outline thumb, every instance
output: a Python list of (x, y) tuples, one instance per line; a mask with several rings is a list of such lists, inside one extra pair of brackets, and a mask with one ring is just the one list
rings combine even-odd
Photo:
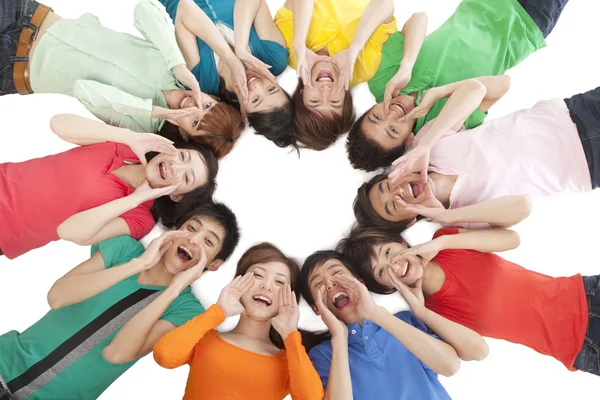
[(415, 289), (422, 290), (422, 278), (419, 278), (415, 283)]
[(421, 181), (423, 184), (427, 184), (428, 180), (428, 166), (425, 166), (424, 168), (420, 170), (421, 180)]

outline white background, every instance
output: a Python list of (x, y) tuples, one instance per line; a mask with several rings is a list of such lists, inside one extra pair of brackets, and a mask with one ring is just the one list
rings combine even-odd
[[(195, 286), (195, 292), (207, 307), (216, 300), (221, 287), (232, 278), (237, 260), (248, 247), (262, 241), (271, 241), (287, 253), (302, 260), (315, 250), (332, 247), (353, 222), (351, 204), (358, 186), (368, 177), (352, 169), (347, 161), (342, 139), (333, 148), (319, 153), (306, 151), (300, 157), (279, 148), (248, 130), (237, 143), (232, 153), (222, 161), (218, 179), (217, 199), (224, 201), (237, 213), (242, 229), (242, 240), (232, 258), (217, 272), (205, 274)], [(548, 47), (540, 50), (509, 72), (512, 78), (512, 89), (490, 112), (489, 118), (499, 117), (518, 109), (532, 106), (538, 100), (555, 97), (564, 97), (599, 86), (597, 45), (600, 29), (597, 18), (600, 6), (593, 1), (574, 1), (566, 7), (557, 26), (547, 41)], [(536, 399), (593, 398), (597, 396), (600, 378), (585, 373), (567, 371), (561, 363), (524, 347), (497, 340), (488, 340), (491, 354), (482, 362), (463, 363), (461, 371), (453, 378), (440, 378), (454, 399)], [(588, 194), (534, 199), (534, 211), (528, 220), (516, 227), (523, 241), (520, 248), (502, 255), (530, 269), (555, 276), (600, 273), (597, 263), (597, 228), (600, 217), (597, 206), (600, 192)], [(65, 242), (55, 242), (11, 261), (0, 256), (0, 334), (10, 330), (23, 331), (47, 312), (46, 294), (54, 281), (89, 256), (89, 249)], [(13, 95), (0, 98), (0, 162), (17, 162), (63, 151), (72, 147), (51, 134), (48, 123), (53, 114), (69, 112), (92, 117), (75, 99), (58, 95), (38, 95), (23, 97)], [(111, 386), (101, 399), (177, 399), (182, 397), (188, 372), (186, 367), (171, 371), (160, 368), (150, 356), (139, 362)], [(137, 35), (132, 23), (135, 0), (72, 1), (54, 0), (49, 4), (62, 17), (77, 17), (86, 11), (97, 15), (106, 26)], [(414, 11), (426, 11), (429, 16), (429, 33), (442, 24), (454, 11), (459, 0), (395, 1), (399, 28)], [(363, 83), (354, 89), (355, 107), (359, 115), (373, 104), (373, 98)], [(295, 86), (295, 73), (289, 69), (280, 78), (281, 85), (291, 92)], [(310, 320), (311, 311), (303, 308), (302, 325), (316, 327)], [(284, 0), (268, 0), (273, 15)], [(408, 236), (414, 243), (429, 237), (412, 232)], [(397, 308), (400, 302), (392, 296), (386, 300)]]

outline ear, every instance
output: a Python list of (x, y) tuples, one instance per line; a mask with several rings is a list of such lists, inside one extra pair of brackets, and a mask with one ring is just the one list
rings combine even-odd
[(216, 259), (207, 266), (207, 269), (210, 271), (217, 271), (223, 263), (224, 261), (220, 259)]
[(320, 316), (321, 314), (316, 305), (311, 305), (311, 307), (313, 311), (316, 315)]
[(176, 202), (180, 202), (182, 200), (183, 196), (181, 195), (171, 195), (169, 196), (172, 201)]
[(411, 148), (413, 141), (415, 136), (413, 132), (409, 132), (409, 133), (405, 141), (405, 149), (407, 150)]
[(417, 218), (415, 218), (417, 217), (413, 218), (413, 220), (408, 223), (407, 228), (412, 226), (413, 225), (417, 222)]

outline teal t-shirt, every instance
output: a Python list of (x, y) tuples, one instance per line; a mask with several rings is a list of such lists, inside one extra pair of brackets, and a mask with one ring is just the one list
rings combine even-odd
[[(121, 364), (111, 364), (103, 358), (102, 351), (111, 341), (121, 327), (138, 312), (153, 301), (165, 287), (140, 285), (136, 274), (93, 297), (73, 305), (51, 311), (22, 333), (12, 331), (0, 336), (0, 374), (16, 399), (46, 399), (76, 400), (97, 398), (114, 381), (137, 361)], [(107, 268), (118, 266), (140, 256), (145, 248), (137, 241), (129, 236), (120, 236), (92, 246), (92, 255), (99, 251)], [(171, 304), (161, 318), (179, 326), (201, 313), (205, 310), (188, 287)]]
[[(482, 76), (501, 75), (540, 48), (546, 46), (541, 32), (533, 20), (516, 0), (497, 0), (493, 1), (463, 0), (454, 13), (441, 27), (426, 37), (412, 71), (412, 79), (400, 94), (418, 93), (417, 103), (425, 90), (467, 79)], [(386, 85), (397, 72), (404, 53), (404, 36), (399, 31), (388, 39), (383, 48), (382, 58), (377, 74), (367, 83), (377, 102), (382, 102)], [(417, 120), (414, 131), (418, 132), (424, 124), (436, 117), (448, 99), (442, 99), (436, 103), (425, 117)], [(466, 119), (465, 126), (469, 129), (482, 124), (486, 114), (478, 109)]]

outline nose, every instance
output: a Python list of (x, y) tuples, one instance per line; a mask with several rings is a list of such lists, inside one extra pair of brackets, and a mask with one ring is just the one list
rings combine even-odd
[(261, 284), (260, 288), (263, 290), (269, 290), (267, 291), (272, 292), (272, 285), (270, 281), (266, 280), (264, 280)]
[(333, 288), (337, 287), (337, 283), (331, 279), (326, 279), (325, 284), (327, 285), (327, 289), (328, 291), (333, 289)]
[(188, 237), (189, 241), (192, 245), (197, 246), (201, 243), (201, 234), (198, 232), (194, 233), (196, 234), (191, 235)]

